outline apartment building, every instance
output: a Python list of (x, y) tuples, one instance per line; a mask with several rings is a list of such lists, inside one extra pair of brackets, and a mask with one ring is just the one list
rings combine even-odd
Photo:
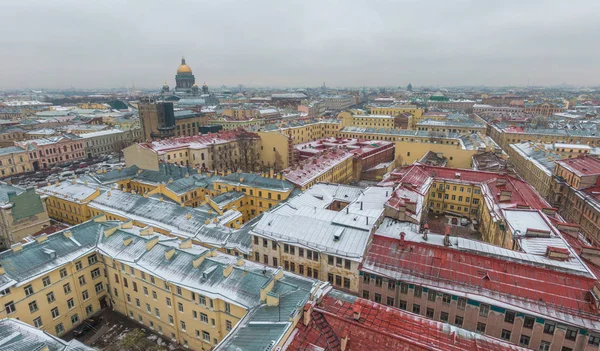
[(554, 164), (553, 177), (554, 184), (553, 195), (555, 203), (558, 208), (560, 213), (566, 220), (578, 224), (584, 237), (590, 242), (596, 245), (600, 245), (600, 204), (598, 196), (600, 177), (600, 160), (594, 157), (588, 156), (584, 156), (575, 158), (556, 160)]
[(270, 266), (281, 266), (288, 271), (328, 282), (339, 289), (358, 294), (358, 270), (365, 248), (371, 237), (372, 233), (383, 218), (383, 203), (391, 192), (391, 188), (377, 187), (361, 188), (335, 184), (318, 184), (301, 194), (265, 213), (250, 231), (254, 260)]
[[(363, 298), (405, 310), (429, 318), (535, 350), (598, 350), (600, 343), (599, 315), (596, 308), (597, 276), (577, 255), (565, 238), (571, 236), (552, 225), (553, 221), (541, 211), (523, 210), (511, 210), (512, 214), (507, 216), (512, 225), (530, 228), (531, 233), (518, 236), (518, 250), (508, 250), (470, 239), (430, 233), (426, 230), (418, 234), (416, 225), (394, 222), (386, 218), (375, 234), (361, 266), (361, 293)], [(551, 230), (547, 235), (539, 234), (542, 227)]]
[[(400, 194), (391, 198), (386, 204), (388, 216), (401, 220), (409, 214), (415, 218), (414, 223), (424, 224), (425, 213), (433, 213), (437, 215), (446, 214), (459, 218), (464, 217), (477, 223), (477, 229), (482, 235), (484, 241), (506, 248), (514, 248), (515, 243), (515, 236), (527, 232), (522, 228), (516, 229), (507, 225), (506, 212), (502, 209), (510, 207), (524, 209), (542, 210), (549, 216), (557, 220), (556, 210), (551, 207), (530, 185), (523, 181), (502, 173), (487, 172), (415, 164), (394, 170), (388, 177), (379, 184), (385, 186), (401, 185), (394, 190)], [(404, 201), (393, 200), (405, 198), (417, 203), (418, 217), (414, 216), (415, 210), (404, 205)], [(405, 210), (413, 213), (405, 214)]]
[[(50, 334), (58, 336), (64, 335), (88, 317), (108, 307), (164, 337), (192, 350), (215, 349), (264, 349), (282, 346), (302, 315), (302, 307), (320, 290), (320, 282), (284, 273), (282, 269), (273, 269), (247, 262), (243, 258), (220, 254), (213, 250), (193, 245), (190, 240), (182, 241), (155, 233), (148, 229), (134, 226), (132, 221), (123, 222), (107, 220), (104, 215), (54, 234), (40, 237), (35, 241), (0, 253), (2, 288), (0, 302), (4, 307), (0, 316), (16, 318)], [(268, 330), (270, 338), (248, 338)]]
[(87, 157), (94, 157), (113, 152), (118, 152), (134, 143), (135, 142), (141, 140), (141, 130), (138, 128), (124, 131), (117, 129), (110, 129), (96, 132), (84, 133), (79, 135), (83, 140), (85, 147), (85, 153)]
[(505, 150), (509, 150), (509, 144), (513, 144), (525, 142), (534, 142), (546, 144), (554, 144), (558, 143), (571, 144), (588, 145), (592, 147), (600, 146), (600, 137), (595, 132), (586, 130), (552, 129), (545, 129), (537, 128), (509, 126), (506, 122), (501, 122), (496, 124), (488, 124), (487, 134), (499, 145)]
[(128, 147), (123, 150), (127, 166), (135, 165), (144, 169), (157, 170), (160, 162), (188, 165), (205, 170), (221, 170), (242, 168), (249, 171), (253, 171), (260, 166), (259, 151), (260, 138), (254, 133), (235, 131), (228, 131), (217, 133), (211, 133), (186, 137), (182, 137), (144, 143), (139, 143)]

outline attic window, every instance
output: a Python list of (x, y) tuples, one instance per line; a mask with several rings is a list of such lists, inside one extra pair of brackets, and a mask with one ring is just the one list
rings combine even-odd
[(333, 234), (334, 238), (335, 243), (336, 242), (340, 240), (342, 235), (344, 231), (344, 229), (341, 229), (337, 231)]

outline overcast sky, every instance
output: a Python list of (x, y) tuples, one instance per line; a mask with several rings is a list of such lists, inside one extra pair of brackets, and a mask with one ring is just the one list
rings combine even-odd
[(481, 0), (471, 1), (449, 0), (425, 1), (328, 0), (276, 1), (246, 0), (233, 1), (95, 0), (62, 1), (0, 0), (0, 89), (21, 88), (107, 88), (128, 86), (159, 88), (165, 80), (173, 87), (175, 71), (183, 54), (200, 86), (204, 81), (210, 86), (243, 84), (247, 86), (320, 86), (324, 81), (329, 86), (415, 85), (547, 85), (565, 83), (580, 85), (600, 84), (600, 0), (579, 1)]

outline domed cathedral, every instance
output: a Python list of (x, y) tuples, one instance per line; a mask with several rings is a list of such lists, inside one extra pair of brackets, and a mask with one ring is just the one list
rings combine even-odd
[(185, 60), (182, 56), (181, 63), (177, 69), (177, 73), (175, 77), (176, 83), (175, 93), (186, 93), (188, 94), (192, 92), (195, 84), (195, 78), (190, 67), (186, 64)]

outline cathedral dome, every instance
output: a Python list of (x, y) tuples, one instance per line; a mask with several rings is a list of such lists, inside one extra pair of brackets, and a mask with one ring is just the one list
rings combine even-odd
[(192, 71), (190, 67), (185, 63), (185, 58), (182, 58), (181, 63), (177, 70), (177, 73), (192, 73)]

